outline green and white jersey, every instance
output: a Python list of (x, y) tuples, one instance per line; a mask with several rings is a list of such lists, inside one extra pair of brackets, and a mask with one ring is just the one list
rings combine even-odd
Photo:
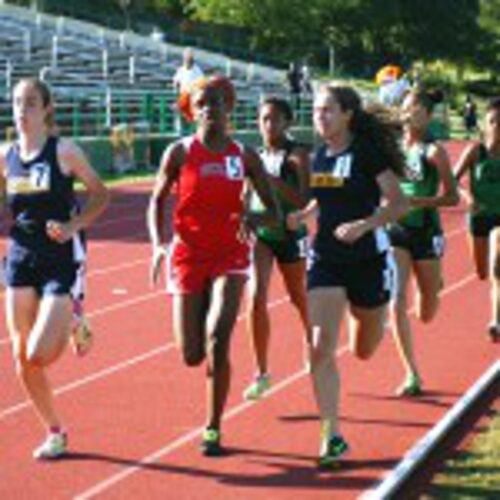
[(479, 211), (483, 213), (500, 214), (500, 159), (489, 158), (488, 152), (485, 146), (481, 143), (479, 151), (479, 161), (470, 171), (470, 182), (471, 190), (474, 200), (479, 206)]
[[(439, 188), (440, 179), (438, 170), (428, 159), (428, 151), (433, 142), (422, 142), (413, 146), (405, 152), (406, 162), (404, 177), (400, 183), (402, 190), (407, 197), (429, 197), (436, 196)], [(414, 227), (434, 226), (437, 230), (441, 228), (440, 220), (438, 212), (436, 208), (424, 207), (426, 208), (414, 207), (399, 221), (403, 226)]]
[[(297, 145), (295, 142), (288, 140), (282, 149), (277, 151), (270, 151), (263, 149), (259, 152), (266, 171), (269, 176), (279, 178), (291, 187), (298, 189), (298, 177), (294, 168), (290, 167), (288, 160), (290, 153)], [(300, 238), (306, 235), (306, 229), (303, 225), (298, 231), (292, 232), (287, 229), (284, 221), (279, 227), (272, 227), (264, 226), (258, 227), (256, 233), (259, 238), (266, 241), (281, 241), (288, 237)], [(256, 192), (252, 192), (250, 203), (250, 210), (255, 213), (260, 213), (265, 211), (265, 207)], [(278, 202), (280, 205), (285, 220), (287, 214), (297, 209), (276, 193)]]

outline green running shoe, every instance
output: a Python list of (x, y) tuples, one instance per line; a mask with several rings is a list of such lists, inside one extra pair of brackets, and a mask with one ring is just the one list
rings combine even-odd
[(340, 460), (349, 450), (349, 445), (342, 436), (333, 434), (325, 444), (318, 460), (318, 465), (320, 469), (325, 470), (334, 469), (340, 467)]
[(243, 394), (243, 398), (248, 401), (255, 401), (259, 399), (270, 389), (271, 385), (270, 374), (264, 374), (256, 377), (256, 378), (246, 389)]
[(422, 394), (422, 384), (420, 378), (414, 374), (410, 374), (405, 380), (402, 385), (398, 387), (396, 391), (396, 395), (402, 397), (413, 397), (418, 396)]
[(220, 456), (224, 453), (220, 443), (221, 439), (221, 434), (219, 429), (208, 428), (204, 430), (200, 447), (201, 451), (203, 455), (211, 457)]

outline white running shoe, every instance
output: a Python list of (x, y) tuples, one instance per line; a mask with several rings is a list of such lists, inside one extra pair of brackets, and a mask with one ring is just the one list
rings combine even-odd
[(58, 458), (65, 454), (67, 450), (67, 435), (63, 432), (58, 432), (56, 433), (49, 433), (45, 441), (37, 448), (33, 452), (33, 457), (38, 460), (49, 460)]
[(91, 350), (93, 343), (93, 335), (87, 320), (84, 316), (75, 316), (74, 322), (71, 333), (70, 339), (73, 351), (76, 355), (80, 356), (84, 356)]

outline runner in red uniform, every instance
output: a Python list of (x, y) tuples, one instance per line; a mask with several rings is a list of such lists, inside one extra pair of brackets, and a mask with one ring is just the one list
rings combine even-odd
[[(246, 179), (250, 180), (269, 211), (252, 216), (251, 226), (267, 221), (272, 224), (278, 222), (278, 209), (258, 154), (234, 141), (228, 134), (228, 117), (234, 103), (234, 90), (229, 80), (221, 77), (212, 77), (197, 84), (191, 92), (191, 110), (197, 125), (196, 135), (174, 142), (164, 154), (150, 203), (148, 215), (148, 225), (153, 248), (153, 281), (157, 280), (159, 267), (163, 257), (167, 256), (168, 287), (173, 296), (173, 329), (186, 366), (197, 366), (207, 357), (208, 416), (201, 449), (206, 456), (220, 455), (223, 451), (220, 444), (220, 423), (230, 384), (229, 345), (249, 267), (250, 246), (246, 236), (246, 221), (244, 195)], [(176, 185), (177, 201), (173, 218), (174, 236), (165, 250), (165, 204), (174, 184)]]
[(178, 181), (178, 198), (173, 220), (175, 234), (169, 252), (170, 262), (168, 280), (169, 291), (173, 293), (196, 293), (204, 290), (211, 279), (216, 276), (230, 271), (234, 273), (246, 275), (249, 264), (249, 246), (239, 233), (243, 208), (243, 195), (245, 179), (247, 175), (243, 147), (234, 141), (229, 141), (222, 151), (210, 151), (196, 135), (181, 141), (185, 154), (184, 163)]

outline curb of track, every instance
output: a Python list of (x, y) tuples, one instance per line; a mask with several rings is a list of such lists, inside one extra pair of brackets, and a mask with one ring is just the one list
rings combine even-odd
[(460, 422), (479, 400), (496, 383), (500, 382), (500, 361), (494, 362), (454, 405), (434, 427), (410, 449), (392, 471), (387, 474), (380, 482), (360, 496), (360, 500), (384, 500), (394, 498), (416, 471), (443, 440)]

